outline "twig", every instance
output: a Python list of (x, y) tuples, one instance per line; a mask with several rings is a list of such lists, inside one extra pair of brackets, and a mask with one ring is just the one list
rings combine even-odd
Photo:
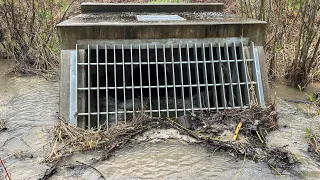
[(257, 136), (258, 136), (261, 143), (263, 144), (264, 142), (260, 135), (258, 131), (256, 131)]
[(76, 161), (78, 163), (82, 165), (92, 169), (96, 171), (100, 176), (99, 178), (101, 178), (105, 180), (105, 178), (101, 172), (91, 165), (83, 163), (84, 162)]
[(72, 5), (75, 1), (76, 0), (73, 0), (68, 6), (62, 17), (59, 22), (62, 22), (64, 20), (67, 13)]
[(211, 137), (199, 132), (193, 131), (187, 128), (186, 128), (180, 124), (176, 122), (170, 118), (166, 118), (174, 125), (177, 125), (178, 127), (179, 128), (186, 131), (191, 134), (195, 137), (200, 138), (200, 139), (203, 138), (207, 140), (216, 141), (222, 142), (218, 137), (214, 138)]
[(269, 166), (276, 172), (278, 173), (276, 174), (279, 174), (283, 180), (287, 180), (286, 179), (276, 168), (271, 165)]
[(53, 176), (57, 171), (55, 170), (57, 170), (56, 166), (53, 166), (48, 169), (46, 171), (43, 177), (38, 179), (39, 180), (46, 180)]
[(1, 159), (0, 157), (0, 163), (2, 166), (5, 172), (7, 177), (8, 177), (9, 180), (12, 180), (8, 172), (6, 167), (5, 167), (4, 163)]
[(244, 157), (242, 165), (240, 169), (236, 175), (233, 180), (237, 179), (237, 177), (241, 174), (244, 167), (244, 164), (246, 160), (246, 151), (244, 148)]

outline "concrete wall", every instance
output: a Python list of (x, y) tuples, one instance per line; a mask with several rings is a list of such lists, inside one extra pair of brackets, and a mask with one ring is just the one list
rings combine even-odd
[(59, 32), (61, 49), (75, 49), (75, 45), (77, 44), (77, 40), (84, 40), (91, 39), (95, 40), (126, 39), (149, 39), (188, 38), (201, 38), (234, 37), (248, 37), (250, 41), (254, 42), (258, 46), (263, 46), (265, 43), (265, 32), (266, 24), (220, 24), (216, 25), (190, 25), (168, 26), (159, 25), (147, 26), (83, 26), (85, 27), (62, 26), (58, 28), (58, 32)]
[[(76, 48), (76, 44), (80, 41), (93, 40), (106, 40), (129, 39), (139, 39), (143, 41), (145, 39), (160, 39), (179, 38), (177, 39), (192, 38), (198, 39), (205, 38), (245, 37), (247, 41), (251, 41), (254, 42), (258, 50), (262, 78), (263, 84), (264, 96), (266, 104), (271, 103), (271, 99), (266, 66), (263, 47), (265, 43), (265, 34), (266, 24), (260, 23), (262, 24), (238, 24), (229, 23), (225, 24), (221, 24), (181, 25), (145, 25), (125, 26), (121, 25), (105, 26), (59, 26), (58, 31), (60, 38), (61, 51), (60, 74), (61, 79), (60, 86), (60, 116), (68, 121), (70, 117), (70, 108), (69, 104), (70, 96), (70, 52)], [(85, 100), (86, 94), (79, 92), (78, 108), (81, 108), (83, 113), (86, 108), (87, 101)], [(78, 119), (78, 125), (84, 128), (87, 126), (85, 119)], [(82, 49), (79, 60), (84, 60), (85, 52)], [(78, 79), (85, 79), (86, 75), (82, 74)], [(86, 87), (86, 83), (77, 81), (85, 87)]]
[[(87, 124), (84, 118), (79, 118), (78, 119), (77, 114), (73, 114), (70, 116), (70, 95), (72, 95), (70, 91), (70, 63), (74, 63), (75, 66), (75, 62), (70, 62), (71, 58), (70, 57), (72, 50), (61, 50), (60, 72), (60, 94), (59, 107), (60, 117), (70, 122), (70, 118), (72, 115), (73, 116), (75, 120), (75, 124), (78, 124), (79, 127), (85, 128)], [(86, 112), (87, 104), (86, 96), (85, 91), (80, 91), (82, 92), (78, 92), (78, 102), (77, 106), (82, 112)], [(82, 72), (85, 72), (85, 73), (79, 74), (78, 77), (78, 83), (81, 87), (85, 87), (87, 86), (85, 78), (86, 76), (86, 72), (85, 70), (78, 69)], [(80, 62), (84, 62), (84, 58), (86, 54), (84, 50), (79, 50), (78, 55), (78, 61)], [(84, 68), (84, 66), (80, 67), (78, 68)]]
[(66, 50), (61, 50), (60, 70), (60, 96), (59, 107), (60, 117), (68, 121), (69, 121), (69, 110), (70, 90), (70, 52), (72, 51)]
[(170, 13), (175, 12), (195, 12), (199, 11), (203, 12), (207, 11), (212, 12), (219, 12), (223, 11), (224, 7), (223, 3), (170, 3), (159, 4), (161, 3), (153, 4), (130, 3), (119, 3), (115, 4), (109, 3), (82, 3), (81, 6), (82, 13), (88, 13), (111, 12), (150, 12), (154, 13), (161, 12), (166, 12)]
[(272, 103), (271, 98), (271, 91), (269, 85), (269, 81), (268, 77), (267, 66), (265, 58), (265, 54), (264, 50), (262, 46), (256, 46), (258, 52), (260, 67), (262, 82), (263, 89), (264, 93), (264, 97), (266, 105), (268, 105)]

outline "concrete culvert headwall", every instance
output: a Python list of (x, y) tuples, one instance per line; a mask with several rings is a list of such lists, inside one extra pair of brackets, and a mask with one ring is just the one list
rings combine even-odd
[[(108, 8), (103, 8), (95, 15), (97, 22), (91, 13), (89, 19), (85, 19), (86, 13), (61, 23), (58, 26), (61, 37), (62, 53), (61, 69), (62, 67), (60, 114), (72, 123), (82, 127), (96, 128), (103, 125), (108, 128), (112, 124), (122, 120), (132, 119), (137, 113), (143, 112), (153, 117), (177, 117), (190, 114), (197, 114), (203, 111), (218, 111), (233, 108), (243, 108), (250, 107), (252, 101), (264, 105), (268, 100), (268, 85), (262, 81), (265, 71), (260, 66), (264, 67), (264, 60), (258, 57), (264, 53), (261, 46), (264, 42), (264, 33), (265, 23), (260, 21), (242, 19), (235, 16), (222, 13), (220, 8), (206, 8), (201, 16), (192, 10), (192, 6), (188, 6), (188, 12), (181, 12), (179, 5), (175, 5), (176, 12), (160, 11), (160, 15), (149, 12), (143, 15), (141, 6), (132, 5), (125, 8), (121, 5), (123, 15), (116, 18), (108, 18), (120, 13), (112, 11)], [(174, 8), (170, 6), (161, 6), (161, 9)], [(210, 4), (207, 6), (220, 6), (220, 4)], [(85, 6), (92, 6), (84, 3), (83, 8), (89, 10)], [(194, 3), (194, 9), (201, 8)], [(64, 41), (63, 37), (68, 37), (68, 41)], [(239, 35), (238, 28), (243, 29)], [(146, 5), (147, 9), (154, 6)], [(209, 11), (218, 11), (210, 13), (207, 17)], [(102, 16), (101, 11), (106, 11)], [(258, 48), (253, 43), (257, 44)]]

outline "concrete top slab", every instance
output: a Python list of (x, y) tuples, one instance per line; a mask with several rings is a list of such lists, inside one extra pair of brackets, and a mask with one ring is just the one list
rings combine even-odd
[[(58, 24), (58, 31), (60, 38), (61, 49), (74, 49), (78, 40), (97, 40), (130, 39), (168, 39), (175, 38), (182, 39), (191, 38), (195, 39), (208, 38), (245, 37), (259, 45), (265, 44), (265, 36), (266, 22), (245, 18), (232, 14), (222, 12), (223, 7), (222, 3), (201, 4), (197, 3), (173, 4), (121, 4), (99, 3), (85, 3), (81, 5), (83, 13)], [(146, 17), (147, 21), (138, 20), (137, 16)]]
[[(143, 26), (164, 25), (168, 26), (185, 25), (210, 25), (233, 24), (266, 24), (266, 22), (252, 19), (244, 18), (238, 16), (233, 14), (229, 14), (220, 12), (191, 12), (169, 13), (148, 13), (126, 12), (119, 13), (113, 12), (115, 13), (87, 13), (78, 15), (68, 20), (64, 21), (57, 25), (59, 27), (72, 26), (70, 27), (81, 26)], [(187, 19), (183, 21), (137, 21), (137, 15), (177, 15), (185, 19)]]
[(150, 4), (144, 3), (82, 3), (81, 5), (82, 13), (88, 13), (111, 12), (150, 12), (154, 13), (161, 12), (185, 12), (202, 11), (219, 12), (223, 11), (224, 5), (223, 3), (148, 3)]

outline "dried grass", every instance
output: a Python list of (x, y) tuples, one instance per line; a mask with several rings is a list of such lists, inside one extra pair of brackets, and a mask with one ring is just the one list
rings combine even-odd
[(95, 131), (91, 130), (86, 130), (78, 127), (72, 126), (64, 121), (60, 119), (54, 129), (54, 134), (53, 145), (52, 150), (49, 156), (49, 161), (55, 161), (70, 155), (75, 152), (91, 150), (96, 149), (103, 149), (108, 153), (125, 144), (134, 136), (152, 128), (158, 127), (160, 125), (158, 120), (148, 118), (145, 114), (141, 114), (134, 119), (125, 123), (119, 123), (109, 130), (99, 130)]

